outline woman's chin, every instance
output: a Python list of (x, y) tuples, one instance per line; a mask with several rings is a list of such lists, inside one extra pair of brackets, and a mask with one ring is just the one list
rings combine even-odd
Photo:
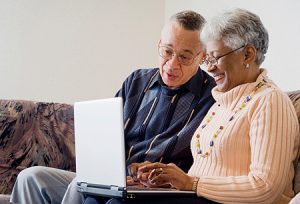
[(226, 85), (222, 83), (220, 83), (218, 84), (217, 82), (217, 90), (221, 92), (226, 92), (227, 90)]

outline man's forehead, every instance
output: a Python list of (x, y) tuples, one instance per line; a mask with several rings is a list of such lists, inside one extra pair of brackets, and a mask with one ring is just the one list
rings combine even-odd
[(192, 31), (184, 29), (184, 28), (177, 23), (175, 22), (170, 22), (166, 24), (162, 30), (160, 40), (161, 43), (171, 46), (182, 46), (184, 49), (193, 48), (200, 45), (200, 33), (197, 31)]

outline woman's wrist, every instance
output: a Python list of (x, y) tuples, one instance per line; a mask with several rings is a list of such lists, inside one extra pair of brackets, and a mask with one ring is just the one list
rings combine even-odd
[(193, 178), (192, 189), (191, 190), (197, 193), (197, 188), (199, 180), (199, 178), (195, 177)]
[(195, 192), (197, 191), (197, 187), (199, 179), (200, 178), (189, 176), (188, 177), (188, 182), (186, 182), (185, 187), (183, 190), (191, 191), (195, 191)]

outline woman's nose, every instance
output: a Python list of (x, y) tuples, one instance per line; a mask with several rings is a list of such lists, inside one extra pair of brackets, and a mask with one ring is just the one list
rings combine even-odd
[(209, 64), (205, 67), (207, 67), (207, 71), (210, 72), (214, 71), (216, 68), (216, 66), (211, 64), (212, 63), (207, 63)]

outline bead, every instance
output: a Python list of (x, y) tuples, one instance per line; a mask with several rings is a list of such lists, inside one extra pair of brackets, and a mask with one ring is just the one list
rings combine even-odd
[(214, 136), (212, 137), (217, 138), (218, 135), (216, 133), (212, 135)]
[(232, 121), (234, 117), (235, 116), (231, 116), (229, 120), (230, 121)]
[(206, 124), (203, 124), (201, 127), (202, 129), (206, 127)]
[(212, 112), (212, 115), (215, 115), (215, 112)]
[(210, 147), (214, 146), (214, 144), (213, 140), (211, 141), (210, 142)]
[(219, 129), (221, 130), (225, 127), (222, 126), (220, 126)]
[(195, 136), (198, 138), (201, 136), (198, 134)]

